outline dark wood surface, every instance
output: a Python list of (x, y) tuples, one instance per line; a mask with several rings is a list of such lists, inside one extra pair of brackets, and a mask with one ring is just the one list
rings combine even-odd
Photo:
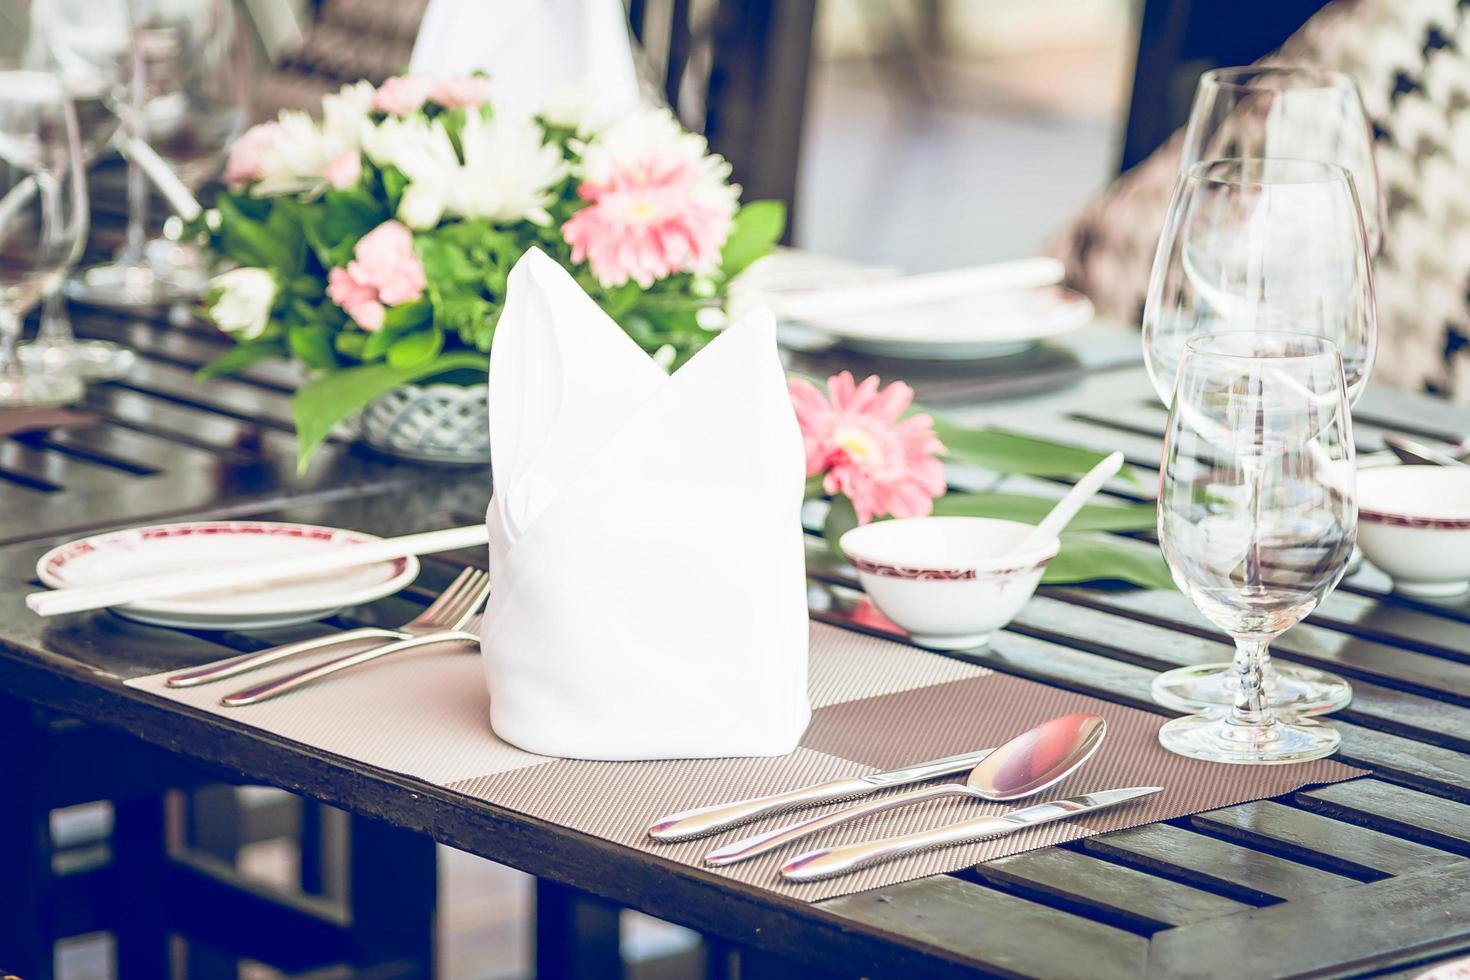
[[(1374, 771), (1364, 779), (1008, 858), (975, 869), (812, 905), (773, 896), (390, 772), (368, 767), (128, 689), (123, 681), (358, 623), (402, 621), (417, 612), (464, 564), (485, 565), (481, 551), (430, 557), (420, 580), (403, 593), (310, 627), (231, 633), (155, 629), (96, 612), (42, 621), (24, 609), (37, 557), (52, 545), (92, 530), (154, 521), (234, 515), (328, 523), (389, 535), (480, 520), (491, 480), (486, 469), (432, 469), (384, 458), (354, 445), (330, 443), (304, 478), (296, 478), (288, 406), (292, 373), (266, 365), (239, 379), (195, 383), (191, 372), (225, 345), (206, 328), (86, 310), (76, 314), (80, 333), (123, 340), (141, 351), (140, 365), (126, 379), (89, 388), (84, 408), (100, 419), (94, 427), (0, 439), (0, 691), (131, 736), (244, 780), (274, 785), (536, 874), (549, 900), (573, 902), (577, 891), (686, 925), (721, 941), (838, 975), (909, 977), (994, 975), (1050, 977), (1403, 975), (1470, 950), (1470, 600), (1411, 601), (1391, 595), (1380, 572), (1363, 569), (1279, 645), (1281, 659), (1330, 667), (1354, 680), (1356, 701), (1339, 716), (1344, 759)], [(1159, 669), (1228, 657), (1229, 647), (1178, 594), (1103, 588), (1048, 587), (990, 647), (963, 656), (998, 669), (1150, 710), (1149, 682)], [(991, 408), (992, 418), (1018, 428), (1126, 451), (1138, 467), (1156, 466), (1160, 414), (1135, 368), (1090, 374), (1069, 389)], [(1370, 450), (1384, 429), (1433, 438), (1470, 428), (1470, 413), (1411, 396), (1375, 391), (1362, 403), (1360, 439)], [(808, 555), (813, 613), (828, 622), (878, 632), (851, 573), (812, 535)], [(393, 869), (362, 868), (361, 880), (392, 888)], [(35, 763), (8, 753), (0, 767), (10, 773)], [(156, 814), (127, 814), (148, 833)]]

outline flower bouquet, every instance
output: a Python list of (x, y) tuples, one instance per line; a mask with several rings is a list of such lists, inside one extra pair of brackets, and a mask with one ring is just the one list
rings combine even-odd
[(302, 466), (336, 423), (398, 387), (427, 380), (482, 384), (510, 267), (532, 245), (564, 264), (586, 292), (662, 365), (671, 370), (705, 344), (723, 322), (723, 304), (730, 279), (772, 249), (785, 224), (779, 202), (739, 203), (740, 187), (729, 182), (730, 166), (663, 108), (642, 107), (615, 119), (594, 121), (568, 104), (530, 112), (493, 104), (490, 82), (480, 75), (436, 81), (405, 75), (375, 87), (362, 81), (323, 98), (321, 121), (292, 110), (247, 131), (231, 148), (217, 205), (191, 229), (230, 270), (216, 277), (205, 304), (206, 315), (237, 343), (202, 371), (205, 376), (234, 372), (267, 357), (293, 358), (308, 369), (309, 379), (292, 399)]
[[(875, 519), (921, 517), (930, 515), (999, 518), (1037, 524), (1051, 509), (1057, 498), (992, 488), (979, 492), (950, 492), (944, 464), (980, 469), (998, 478), (997, 486), (1012, 477), (1075, 478), (1089, 471), (1105, 454), (989, 427), (967, 428), (913, 409), (913, 389), (900, 380), (883, 387), (877, 375), (858, 382), (846, 371), (828, 379), (824, 388), (804, 378), (791, 378), (788, 383), (805, 449), (808, 499), (829, 498), (821, 532), (836, 557), (842, 557), (838, 543), (845, 531)], [(1062, 549), (1044, 572), (1043, 582), (1052, 584), (1107, 580), (1166, 590), (1176, 586), (1156, 546), (1106, 532), (1141, 532), (1156, 527), (1156, 510), (1153, 502), (1099, 502), (1086, 503), (1061, 537)], [(1123, 477), (1138, 481), (1132, 470), (1124, 468)]]

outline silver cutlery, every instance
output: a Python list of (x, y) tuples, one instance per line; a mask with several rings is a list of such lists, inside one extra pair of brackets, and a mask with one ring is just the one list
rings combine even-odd
[(486, 579), (477, 591), (472, 603), (449, 629), (408, 638), (337, 658), (315, 666), (284, 675), (223, 697), (220, 704), (230, 707), (240, 707), (259, 703), (313, 683), (332, 674), (394, 654), (442, 643), (479, 643), (480, 636), (473, 622), (490, 592), (490, 583)]
[(488, 580), (488, 573), (468, 567), (419, 615), (396, 629), (380, 627), (361, 627), (308, 640), (291, 643), (179, 673), (165, 679), (166, 686), (174, 688), (191, 687), (239, 675), (297, 655), (366, 639), (404, 640), (450, 629), (476, 601), (476, 597)]
[(998, 816), (988, 816), (960, 822), (931, 830), (840, 847), (815, 850), (801, 855), (781, 867), (780, 873), (787, 881), (806, 882), (832, 877), (920, 851), (990, 839), (1046, 823), (1113, 806), (1162, 791), (1164, 787), (1147, 786), (1105, 791), (1015, 809)]
[(1458, 443), (1440, 448), (1433, 447), (1409, 438), (1395, 434), (1387, 434), (1383, 437), (1386, 445), (1402, 462), (1409, 464), (1426, 464), (1456, 466), (1470, 465), (1470, 436)]
[(1104, 719), (1093, 713), (1078, 713), (1049, 720), (999, 746), (974, 767), (964, 783), (945, 783), (921, 788), (887, 798), (811, 818), (727, 844), (708, 853), (703, 860), (710, 866), (723, 866), (746, 860), (817, 832), (895, 808), (949, 796), (967, 796), (978, 800), (1005, 801), (1032, 795), (1059, 783), (1092, 757), (1102, 742), (1107, 728)]
[(963, 772), (971, 768), (991, 753), (991, 748), (933, 760), (894, 770), (811, 785), (783, 793), (682, 811), (662, 818), (649, 827), (648, 835), (660, 841), (673, 842), (691, 839), (743, 824), (771, 814), (832, 802), (858, 798), (881, 790)]

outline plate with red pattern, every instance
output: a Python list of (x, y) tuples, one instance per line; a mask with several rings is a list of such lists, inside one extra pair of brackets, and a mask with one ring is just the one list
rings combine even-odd
[[(107, 532), (64, 544), (40, 557), (36, 575), (50, 588), (66, 588), (99, 585), (146, 576), (313, 554), (322, 550), (379, 540), (376, 536), (352, 530), (302, 524), (254, 521), (211, 521), (157, 525)], [(420, 567), (417, 559), (410, 557), (306, 577), (284, 577), (241, 587), (136, 602), (111, 609), (120, 616), (155, 625), (197, 629), (233, 629), (272, 627), (319, 620), (342, 609), (398, 592), (416, 579)]]

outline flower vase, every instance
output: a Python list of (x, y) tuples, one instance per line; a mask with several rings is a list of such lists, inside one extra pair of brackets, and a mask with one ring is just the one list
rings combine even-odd
[(466, 385), (437, 382), (423, 385), (405, 384), (369, 403), (361, 412), (360, 429), (362, 441), (378, 451), (419, 462), (454, 465), (482, 465), (490, 462), (490, 444), (488, 422), (488, 389), (485, 383)]

